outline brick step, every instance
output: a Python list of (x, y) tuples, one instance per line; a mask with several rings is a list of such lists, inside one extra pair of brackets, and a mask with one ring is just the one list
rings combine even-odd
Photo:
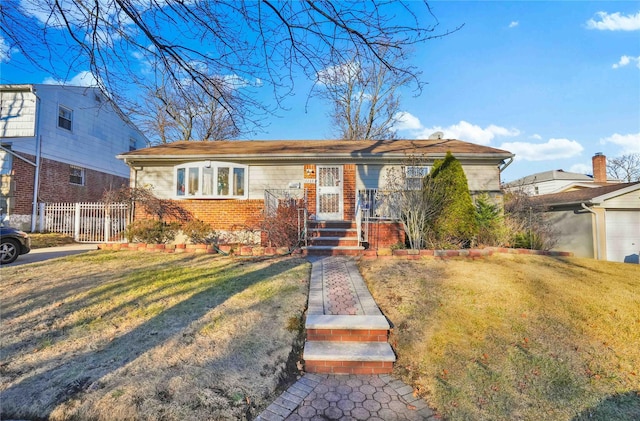
[(307, 225), (309, 229), (325, 229), (329, 228), (348, 229), (354, 229), (358, 227), (355, 221), (308, 221)]
[(305, 343), (303, 358), (305, 362), (305, 371), (310, 373), (359, 374), (386, 374), (391, 373), (396, 357), (390, 345), (386, 342), (345, 342), (323, 341), (310, 341)]
[(339, 228), (313, 228), (308, 230), (309, 236), (312, 237), (357, 237), (357, 228), (347, 228), (343, 229)]
[(307, 341), (327, 341), (350, 342), (387, 342), (390, 326), (385, 316), (361, 315), (308, 315), (305, 326), (307, 334)]

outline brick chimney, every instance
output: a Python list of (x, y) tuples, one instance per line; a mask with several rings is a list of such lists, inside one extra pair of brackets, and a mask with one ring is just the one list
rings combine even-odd
[(593, 174), (594, 182), (599, 183), (607, 183), (606, 165), (607, 161), (606, 160), (606, 156), (602, 152), (598, 152), (592, 157)]

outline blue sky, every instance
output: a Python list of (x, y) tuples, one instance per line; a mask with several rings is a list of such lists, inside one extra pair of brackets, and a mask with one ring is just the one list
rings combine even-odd
[[(503, 173), (503, 181), (510, 181), (532, 173), (554, 169), (590, 173), (592, 156), (597, 152), (613, 157), (629, 153), (640, 153), (640, 2), (599, 2), (477, 1), (471, 2), (438, 1), (430, 3), (443, 31), (465, 24), (461, 30), (443, 38), (430, 41), (415, 50), (414, 64), (422, 70), (424, 80), (428, 83), (417, 98), (408, 90), (402, 93), (403, 120), (398, 126), (398, 136), (405, 138), (425, 138), (435, 131), (443, 131), (445, 136), (508, 150), (516, 154), (516, 159)], [(316, 100), (306, 101), (310, 84), (302, 80), (296, 83), (296, 94), (286, 99), (283, 105), (287, 108), (268, 120), (268, 127), (253, 137), (259, 139), (319, 139), (332, 137), (326, 105)], [(50, 74), (27, 70), (18, 53), (7, 54), (0, 41), (0, 83), (50, 83)], [(70, 75), (71, 83), (80, 83), (79, 75)]]

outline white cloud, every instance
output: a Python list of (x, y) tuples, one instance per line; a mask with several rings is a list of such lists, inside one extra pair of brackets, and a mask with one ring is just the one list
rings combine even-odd
[(406, 112), (400, 112), (395, 115), (397, 123), (395, 125), (395, 130), (421, 130), (423, 127), (419, 119), (410, 113)]
[(68, 85), (71, 86), (97, 86), (98, 84), (95, 78), (91, 72), (87, 71), (82, 71), (75, 76), (71, 79), (67, 81), (62, 81), (55, 79), (51, 77), (46, 78), (43, 82), (45, 84)]
[(465, 121), (445, 127), (440, 126), (424, 127), (418, 118), (407, 112), (398, 113), (398, 118), (399, 122), (395, 125), (396, 130), (405, 130), (409, 132), (411, 137), (425, 139), (435, 132), (444, 132), (444, 138), (451, 139), (457, 139), (479, 144), (484, 145), (490, 144), (493, 139), (497, 137), (511, 137), (520, 135), (520, 131), (516, 129), (511, 129), (492, 124), (483, 128)]
[(611, 14), (601, 11), (602, 12), (597, 12), (595, 17), (587, 21), (586, 25), (588, 29), (603, 30), (615, 31), (619, 30), (626, 31), (631, 31), (640, 30), (640, 11), (635, 14), (631, 14), (627, 16), (621, 14), (617, 12)]
[(11, 53), (11, 49), (2, 36), (0, 36), (0, 63), (4, 62), (8, 62), (10, 59)]
[(617, 133), (605, 138), (601, 139), (601, 143), (612, 143), (621, 147), (623, 154), (634, 153), (640, 153), (640, 131), (639, 133), (622, 135)]
[(640, 56), (636, 57), (633, 57), (624, 55), (620, 58), (619, 62), (612, 65), (612, 68), (615, 69), (626, 66), (633, 62), (636, 64), (636, 67), (640, 68)]
[(537, 140), (542, 140), (542, 136), (538, 134), (534, 134), (530, 136), (529, 137), (529, 138)]
[(502, 144), (499, 148), (504, 149), (516, 154), (516, 160), (535, 161), (541, 161), (570, 158), (577, 156), (584, 150), (583, 146), (575, 140), (550, 138), (546, 143), (512, 142), (507, 142)]
[(576, 164), (572, 165), (569, 169), (569, 172), (589, 175), (592, 174), (593, 170), (592, 166), (590, 165), (579, 163), (580, 164)]
[(509, 25), (508, 27), (511, 28), (517, 27), (519, 25), (519, 21), (512, 21)]
[(330, 66), (317, 72), (316, 77), (318, 82), (325, 85), (337, 85), (345, 83), (360, 71), (360, 63), (356, 61), (352, 61), (348, 63), (332, 66)]

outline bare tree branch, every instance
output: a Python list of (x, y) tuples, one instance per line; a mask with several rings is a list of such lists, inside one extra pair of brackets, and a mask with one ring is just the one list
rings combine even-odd
[[(129, 0), (4, 0), (0, 14), (0, 32), (11, 49), (16, 49), (35, 65), (53, 73), (54, 77), (64, 80), (71, 74), (89, 69), (106, 95), (128, 112), (143, 108), (142, 95), (131, 94), (131, 85), (156, 87), (156, 74), (162, 74), (175, 93), (186, 98), (201, 98), (188, 93), (196, 89), (226, 112), (237, 132), (259, 124), (262, 115), (275, 111), (274, 106), (260, 99), (258, 92), (270, 88), (277, 104), (293, 90), (296, 81), (303, 75), (313, 81), (318, 71), (355, 60), (365, 67), (372, 65), (384, 67), (395, 74), (418, 81), (419, 72), (406, 66), (405, 59), (410, 46), (446, 35), (452, 31), (434, 32), (439, 25), (426, 2), (377, 0), (371, 1), (258, 1), (224, 0), (200, 2), (188, 2), (177, 0), (152, 0), (148, 3)], [(227, 89), (229, 76), (244, 82), (232, 90)]]
[(626, 182), (640, 181), (640, 153), (633, 153), (631, 154), (623, 155), (619, 157), (608, 159), (607, 166), (607, 172), (610, 177)]

